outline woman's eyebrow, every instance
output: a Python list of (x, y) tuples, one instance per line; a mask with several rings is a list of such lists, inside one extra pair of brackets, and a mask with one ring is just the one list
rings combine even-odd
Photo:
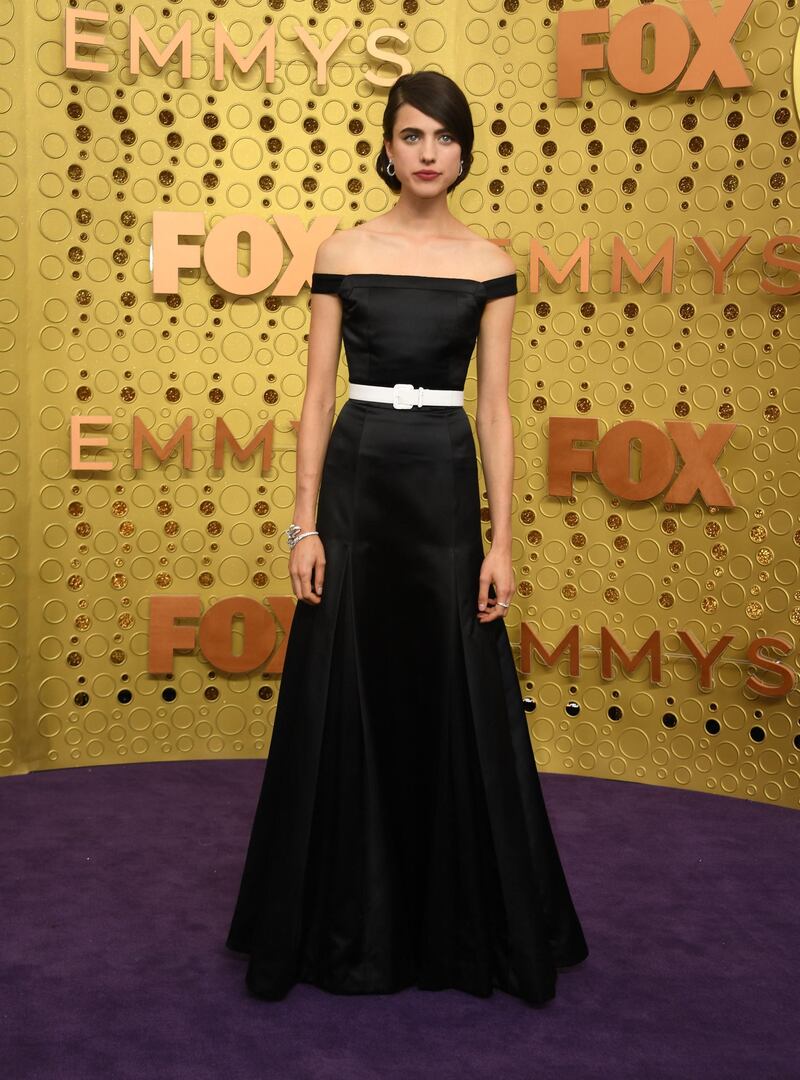
[[(407, 132), (416, 132), (421, 133), (422, 129), (415, 127), (407, 126), (400, 130), (400, 134)], [(445, 132), (449, 133), (449, 129), (444, 127), (439, 128), (435, 129), (434, 134)]]

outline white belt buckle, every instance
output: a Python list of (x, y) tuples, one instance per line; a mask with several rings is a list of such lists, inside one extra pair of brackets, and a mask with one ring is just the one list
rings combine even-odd
[(421, 388), (415, 388), (412, 384), (396, 383), (393, 387), (393, 395), (392, 404), (395, 409), (410, 409), (416, 404), (420, 404), (421, 394)]

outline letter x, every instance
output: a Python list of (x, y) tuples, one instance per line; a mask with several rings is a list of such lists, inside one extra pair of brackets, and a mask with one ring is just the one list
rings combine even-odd
[(751, 5), (752, 0), (730, 0), (715, 14), (708, 0), (683, 0), (683, 9), (698, 41), (698, 48), (677, 88), (681, 91), (700, 90), (705, 88), (711, 76), (715, 73), (722, 87), (739, 87), (753, 85), (732, 45), (732, 39)]
[(723, 447), (731, 437), (737, 425), (720, 423), (713, 424), (699, 437), (688, 421), (667, 421), (665, 425), (685, 464), (664, 496), (664, 501), (679, 504), (687, 504), (692, 500), (696, 491), (700, 492), (708, 506), (736, 506), (713, 465)]

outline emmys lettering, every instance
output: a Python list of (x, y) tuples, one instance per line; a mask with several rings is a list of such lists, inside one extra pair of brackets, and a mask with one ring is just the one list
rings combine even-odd
[[(651, 4), (630, 10), (611, 27), (611, 15), (608, 7), (584, 11), (562, 12), (557, 19), (557, 97), (562, 98), (579, 98), (583, 90), (583, 73), (608, 69), (618, 84), (635, 93), (651, 94), (666, 90), (683, 72), (683, 77), (675, 89), (684, 92), (704, 90), (714, 75), (723, 88), (750, 87), (752, 83), (731, 42), (753, 0), (728, 0), (715, 12), (707, 0), (683, 0), (682, 6), (689, 25), (676, 11), (661, 4)], [(584, 42), (588, 35), (608, 35), (608, 42)], [(691, 44), (690, 27), (697, 41), (697, 48), (690, 60)]]
[[(141, 53), (144, 48), (158, 69), (163, 68), (174, 54), (180, 51), (180, 69), (182, 78), (191, 79), (192, 37), (192, 21), (185, 20), (161, 49), (150, 38), (136, 15), (128, 15), (128, 37), (131, 75), (141, 74)], [(226, 54), (232, 60), (234, 67), (246, 74), (262, 55), (264, 62), (264, 82), (253, 86), (258, 89), (275, 82), (276, 28), (274, 23), (265, 29), (247, 56), (242, 57), (223, 24), (216, 22), (213, 29), (213, 80), (223, 80)], [(73, 71), (108, 73), (112, 70), (108, 62), (78, 56), (77, 46), (106, 47), (104, 34), (78, 30), (77, 21), (105, 24), (108, 20), (108, 13), (92, 10), (67, 8), (65, 12), (65, 69)], [(390, 87), (399, 75), (408, 73), (412, 70), (407, 59), (379, 48), (377, 42), (382, 39), (389, 39), (400, 45), (407, 45), (410, 36), (400, 28), (377, 27), (364, 38), (364, 52), (380, 63), (388, 62), (396, 65), (400, 70), (388, 76), (379, 76), (367, 69), (360, 74), (376, 87)], [(315, 61), (315, 82), (327, 87), (329, 61), (353, 29), (345, 19), (337, 19), (338, 28), (322, 49), (299, 22), (291, 19), (291, 31)]]
[[(194, 419), (192, 415), (187, 416), (169, 436), (163, 446), (138, 414), (134, 414), (132, 433), (132, 468), (137, 471), (143, 468), (145, 444), (150, 448), (159, 463), (163, 464), (179, 447), (182, 467), (187, 470), (193, 469), (193, 437)], [(92, 472), (111, 471), (114, 463), (107, 459), (85, 459), (82, 455), (83, 449), (101, 451), (110, 445), (106, 435), (88, 435), (83, 431), (83, 427), (101, 427), (112, 423), (111, 415), (72, 415), (70, 419), (70, 469), (74, 472)], [(221, 417), (216, 417), (213, 450), (213, 468), (223, 470), (226, 446), (230, 449), (241, 464), (261, 449), (261, 474), (266, 475), (272, 464), (274, 421), (270, 420), (255, 434), (247, 445), (242, 447)], [(292, 421), (295, 426), (300, 421)]]

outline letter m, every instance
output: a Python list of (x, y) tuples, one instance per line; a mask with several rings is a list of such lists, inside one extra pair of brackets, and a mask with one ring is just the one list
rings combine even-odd
[(224, 466), (225, 445), (230, 446), (236, 459), (240, 462), (244, 462), (256, 453), (257, 448), (261, 444), (262, 451), (261, 474), (265, 476), (271, 465), (274, 428), (274, 421), (270, 420), (256, 434), (246, 447), (242, 448), (227, 426), (223, 419), (217, 417), (214, 453), (214, 467), (221, 470)]
[(614, 674), (612, 667), (611, 656), (612, 652), (619, 658), (621, 665), (627, 674), (631, 674), (648, 656), (650, 663), (650, 683), (660, 684), (662, 675), (661, 658), (661, 630), (654, 630), (635, 655), (631, 656), (616, 638), (612, 631), (605, 626), (601, 626), (601, 675), (603, 679), (611, 679)]
[(590, 237), (585, 237), (576, 248), (563, 267), (559, 269), (536, 238), (532, 239), (530, 245), (530, 255), (529, 292), (533, 293), (538, 292), (540, 284), (540, 263), (555, 284), (562, 284), (578, 262), (580, 263), (580, 277), (579, 292), (588, 292), (590, 287), (590, 265), (591, 243)]
[(133, 468), (137, 470), (142, 468), (143, 448), (145, 439), (160, 462), (164, 462), (181, 442), (182, 446), (182, 463), (184, 468), (190, 469), (192, 456), (192, 429), (193, 419), (191, 415), (185, 418), (165, 446), (161, 447), (139, 416), (135, 413), (133, 431)]
[(530, 673), (532, 653), (534, 650), (548, 667), (553, 667), (563, 651), (568, 650), (569, 658), (569, 675), (576, 678), (580, 673), (579, 636), (579, 627), (576, 623), (570, 628), (559, 644), (549, 651), (535, 633), (526, 623), (522, 623), (521, 630), (521, 665), (520, 669), (522, 673)]

